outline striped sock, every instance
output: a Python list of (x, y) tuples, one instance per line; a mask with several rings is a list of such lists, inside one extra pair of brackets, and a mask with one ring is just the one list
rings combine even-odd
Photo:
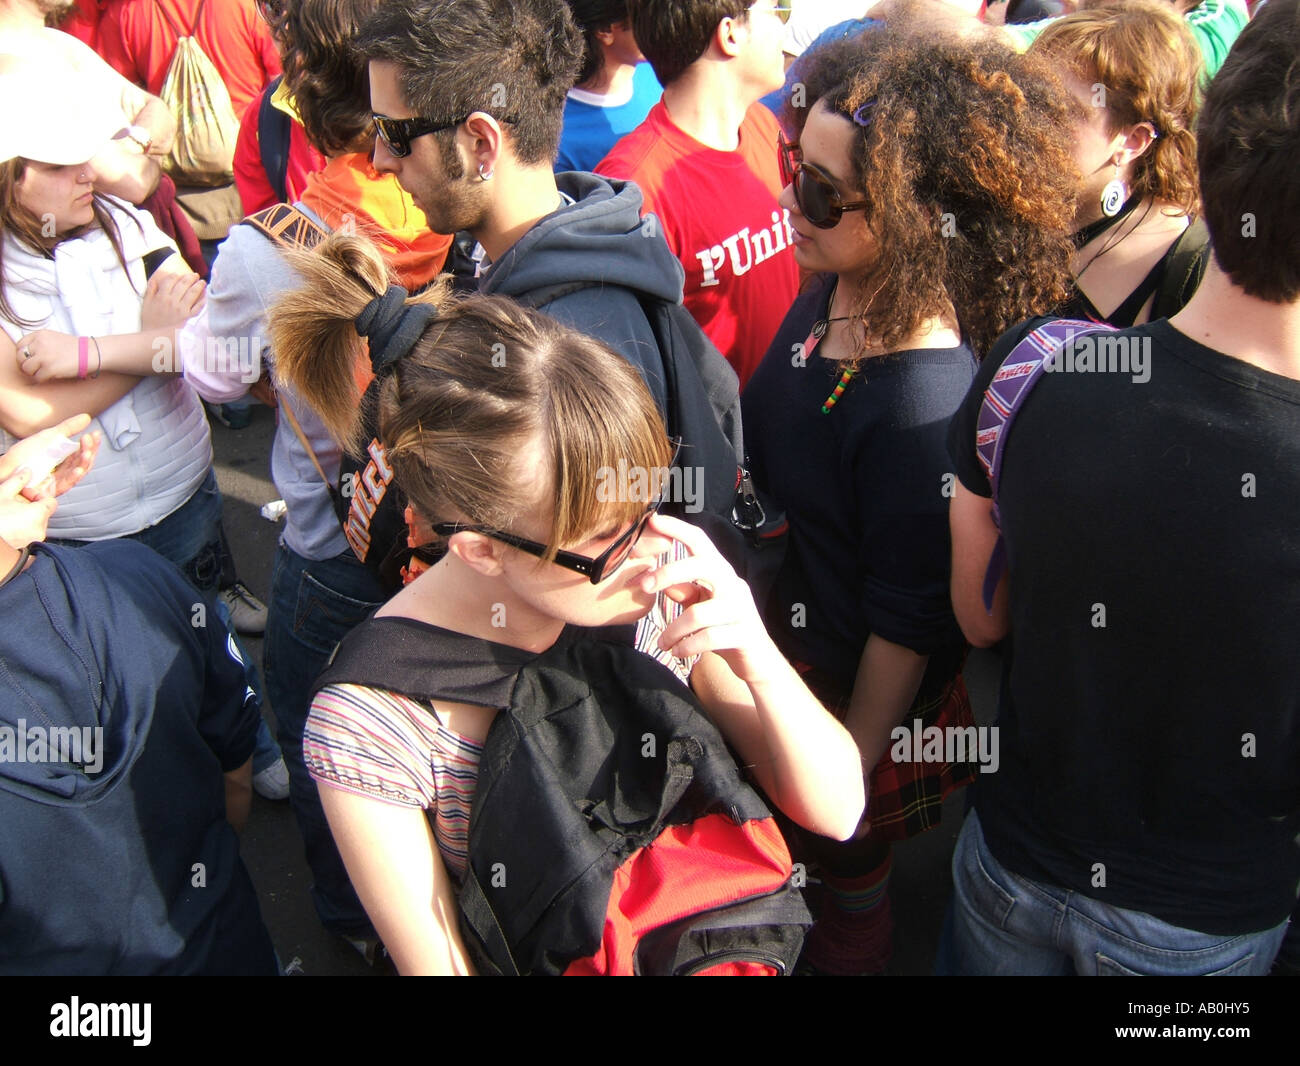
[(892, 863), (892, 850), (875, 869), (853, 878), (823, 874), (825, 892), (821, 913), (805, 944), (804, 959), (817, 970), (830, 975), (856, 975), (882, 972), (891, 957), (893, 924), (888, 889)]

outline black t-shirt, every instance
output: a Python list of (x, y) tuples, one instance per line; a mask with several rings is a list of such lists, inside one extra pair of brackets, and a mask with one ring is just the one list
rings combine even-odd
[[(1012, 640), (999, 709), (1001, 769), (979, 781), (975, 801), (989, 846), (1000, 862), (1023, 875), (1205, 933), (1236, 935), (1276, 926), (1292, 911), (1300, 877), (1300, 698), (1296, 669), (1300, 632), (1300, 383), (1205, 348), (1161, 320), (1118, 333), (1128, 347), (1130, 372), (1044, 373), (1020, 411), (1007, 439), (998, 500), (1009, 559)], [(949, 445), (962, 485), (983, 496), (991, 493), (973, 443), (983, 390), (1012, 345), (1028, 331), (1023, 324), (995, 344), (951, 427)]]
[(949, 599), (950, 549), (947, 514), (952, 475), (945, 445), (947, 426), (976, 369), (969, 347), (904, 351), (868, 360), (827, 415), (821, 409), (839, 379), (844, 365), (811, 352), (801, 366), (796, 351), (825, 312), (832, 292), (825, 277), (797, 299), (741, 399), (745, 436), (755, 482), (785, 507), (791, 524), (787, 555), (769, 602), (768, 627), (787, 655), (813, 665), (850, 690), (867, 638), (871, 633), (935, 658), (923, 695), (953, 676), (965, 647)]

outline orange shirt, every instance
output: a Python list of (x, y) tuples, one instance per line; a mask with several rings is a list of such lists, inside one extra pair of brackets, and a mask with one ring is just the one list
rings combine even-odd
[(403, 286), (414, 292), (431, 282), (440, 272), (452, 243), (452, 237), (430, 231), (424, 214), (390, 173), (380, 174), (364, 152), (334, 157), (320, 170), (309, 174), (300, 201), (314, 212), (331, 230), (341, 230), (369, 237), (376, 243)]
[(701, 144), (674, 124), (661, 101), (636, 130), (622, 138), (596, 169), (599, 174), (635, 181), (644, 195), (643, 215), (656, 214), (666, 241), (685, 269), (685, 306), (736, 371), (742, 389), (762, 359), (798, 292), (798, 273), (793, 254), (788, 215), (777, 202), (782, 189), (777, 152), (778, 125), (772, 113), (758, 103), (750, 107), (739, 131), (739, 145), (735, 151), (720, 151)]
[[(99, 26), (99, 50), (104, 59), (128, 79), (143, 86), (153, 95), (159, 94), (178, 39), (167, 18), (185, 34), (194, 28), (196, 38), (227, 86), (236, 117), (242, 116), (249, 104), (282, 68), (267, 25), (257, 13), (252, 0), (204, 0), (197, 27), (194, 23), (200, 0), (108, 0)], [(166, 18), (158, 9), (165, 8)]]

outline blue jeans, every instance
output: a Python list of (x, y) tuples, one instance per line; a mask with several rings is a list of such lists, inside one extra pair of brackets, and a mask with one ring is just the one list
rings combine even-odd
[(307, 861), (313, 875), (312, 898), (321, 922), (330, 931), (351, 935), (373, 935), (373, 928), (351, 884), (324, 815), (317, 788), (303, 761), (302, 743), (312, 687), (339, 641), (387, 598), (378, 580), (349, 552), (324, 561), (309, 561), (281, 543), (276, 554), (264, 647), (266, 689), (278, 726), (278, 735), (290, 777), (290, 799), (304, 843)]
[(1033, 881), (1004, 869), (988, 850), (976, 812), (972, 811), (963, 826), (953, 857), (953, 892), (936, 969), (939, 973), (962, 975), (1200, 975), (1267, 975), (1285, 931), (1286, 923), (1263, 932), (1233, 936), (1208, 934), (1171, 925), (1145, 913), (1111, 906), (1073, 891)]
[[(181, 507), (153, 526), (122, 538), (142, 543), (178, 567), (191, 584), (204, 593), (214, 594), (221, 582), (224, 552), (224, 533), (221, 526), (222, 500), (214, 471), (210, 466), (204, 481)], [(253, 756), (253, 773), (258, 773), (274, 764), (280, 757), (280, 752), (264, 719), (259, 719), (256, 747)], [(243, 661), (249, 686), (261, 697), (262, 689), (253, 660), (236, 635), (227, 611), (218, 599), (217, 610), (235, 642)], [(87, 542), (65, 541), (66, 544), (79, 545)]]
[(123, 538), (140, 542), (151, 548), (180, 568), (193, 585), (205, 592), (216, 592), (220, 582), (222, 565), (221, 497), (214, 470), (210, 467), (206, 478), (186, 503), (155, 525)]

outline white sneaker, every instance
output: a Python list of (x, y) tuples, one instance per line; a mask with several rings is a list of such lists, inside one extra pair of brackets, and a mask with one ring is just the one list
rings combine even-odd
[(267, 620), (267, 607), (251, 593), (243, 583), (238, 581), (232, 585), (219, 591), (219, 595), (229, 611), (233, 626), (239, 635), (259, 636), (264, 633)]
[(290, 793), (290, 785), (289, 776), (285, 762), (281, 756), (274, 764), (253, 775), (253, 787), (257, 794), (269, 800), (284, 800), (288, 798)]

